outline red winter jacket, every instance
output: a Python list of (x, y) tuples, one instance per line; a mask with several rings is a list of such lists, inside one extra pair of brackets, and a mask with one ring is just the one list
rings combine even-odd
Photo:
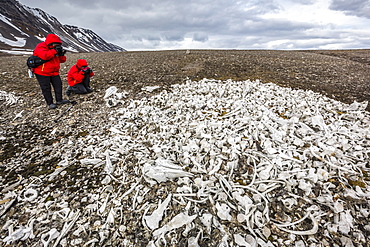
[[(77, 84), (82, 82), (85, 76), (85, 74), (82, 70), (81, 72), (81, 67), (85, 66), (86, 67), (89, 65), (85, 59), (78, 59), (77, 63), (71, 67), (68, 73), (68, 85), (70, 86), (74, 86)], [(94, 76), (94, 72), (91, 71), (89, 75), (90, 75), (90, 77)]]
[(33, 55), (37, 56), (42, 59), (45, 60), (51, 60), (47, 62), (36, 68), (32, 71), (36, 74), (46, 76), (55, 76), (59, 75), (60, 65), (60, 63), (64, 63), (66, 60), (66, 56), (61, 56), (57, 55), (57, 51), (51, 47), (47, 46), (53, 43), (58, 43), (62, 44), (62, 42), (58, 36), (54, 34), (48, 34), (44, 42), (39, 43), (36, 47), (33, 53)]

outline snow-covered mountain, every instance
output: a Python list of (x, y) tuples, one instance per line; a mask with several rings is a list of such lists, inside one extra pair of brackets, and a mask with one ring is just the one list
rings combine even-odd
[(50, 33), (53, 33), (59, 36), (63, 42), (63, 46), (68, 50), (75, 52), (100, 52), (125, 51), (125, 49), (113, 44), (107, 42), (91, 30), (69, 25), (62, 25), (56, 18), (37, 8), (31, 8), (20, 3), (16, 0), (0, 0), (0, 53), (25, 54), (32, 52), (36, 45), (45, 39), (46, 35)]

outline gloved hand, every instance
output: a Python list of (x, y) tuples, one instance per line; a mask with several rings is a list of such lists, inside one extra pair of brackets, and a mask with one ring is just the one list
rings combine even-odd
[(66, 52), (61, 45), (58, 45), (53, 48), (58, 52), (56, 53), (60, 56), (63, 56), (65, 53)]
[(86, 74), (90, 74), (92, 71), (92, 69), (88, 67), (83, 70), (80, 71), (82, 71)]

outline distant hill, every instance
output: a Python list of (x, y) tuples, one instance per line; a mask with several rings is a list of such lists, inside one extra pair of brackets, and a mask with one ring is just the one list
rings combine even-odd
[(35, 47), (39, 43), (44, 40), (47, 34), (53, 33), (59, 36), (63, 40), (63, 45), (67, 50), (75, 52), (106, 52), (125, 51), (125, 49), (113, 44), (107, 42), (91, 30), (69, 25), (62, 25), (56, 18), (37, 8), (31, 8), (20, 3), (16, 0), (0, 0), (0, 53), (23, 54), (30, 53)]

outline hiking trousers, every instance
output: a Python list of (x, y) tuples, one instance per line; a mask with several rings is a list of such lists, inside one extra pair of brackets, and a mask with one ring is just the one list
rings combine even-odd
[(90, 85), (90, 76), (87, 74), (86, 74), (82, 82), (77, 84), (73, 86), (69, 86), (66, 93), (72, 92), (78, 94), (86, 94), (91, 92)]
[(55, 76), (45, 76), (36, 74), (36, 77), (40, 86), (43, 95), (47, 104), (48, 105), (53, 104), (53, 99), (51, 90), (51, 86), (53, 86), (56, 102), (61, 102), (63, 97), (62, 96), (62, 83), (61, 79), (59, 75)]

